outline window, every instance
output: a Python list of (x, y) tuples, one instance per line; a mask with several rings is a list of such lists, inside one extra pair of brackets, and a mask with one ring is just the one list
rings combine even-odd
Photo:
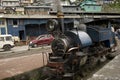
[(93, 9), (96, 10), (96, 6), (94, 6)]
[(12, 20), (8, 20), (8, 24), (11, 25), (12, 25)]
[(7, 36), (6, 39), (6, 41), (11, 41), (13, 39), (9, 36)]
[(41, 40), (45, 38), (45, 36), (42, 36), (38, 39)]
[(1, 28), (1, 34), (6, 34), (6, 30), (3, 26), (3, 28)]
[(90, 8), (90, 6), (87, 7)]
[(1, 23), (3, 26), (5, 24), (3, 20)]
[(18, 27), (18, 20), (14, 19), (13, 22), (13, 27)]
[(6, 5), (8, 5), (8, 2), (6, 2)]
[(22, 20), (20, 20), (20, 25), (23, 25), (24, 23), (24, 21)]
[(4, 20), (0, 20), (0, 25), (4, 25), (5, 24)]
[(18, 24), (17, 20), (13, 20), (13, 25), (17, 25)]
[(4, 37), (0, 37), (0, 41), (4, 41)]
[(12, 2), (9, 3), (12, 5)]

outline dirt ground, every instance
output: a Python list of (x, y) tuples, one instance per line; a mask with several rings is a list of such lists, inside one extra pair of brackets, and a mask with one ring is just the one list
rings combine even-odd
[(47, 56), (48, 58), (47, 54), (52, 51), (51, 50), (50, 48), (42, 48), (40, 49), (35, 49), (27, 51), (24, 51), (16, 53), (12, 53), (0, 54), (0, 80), (5, 78), (14, 76), (20, 74), (24, 73), (25, 72), (31, 71), (32, 70), (37, 69), (44, 66), (47, 62)]

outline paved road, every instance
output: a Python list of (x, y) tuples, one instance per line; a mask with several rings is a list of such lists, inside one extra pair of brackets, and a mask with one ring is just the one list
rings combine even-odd
[(117, 52), (118, 56), (117, 56), (103, 67), (103, 68), (98, 71), (89, 79), (87, 80), (120, 80), (120, 42), (118, 39), (118, 48), (119, 50)]
[(15, 46), (15, 47), (10, 50), (12, 51), (3, 51), (1, 48), (0, 53), (6, 53), (17, 52), (24, 51), (28, 50), (28, 46), (26, 45), (24, 46)]
[[(48, 50), (50, 52), (49, 46), (43, 48), (41, 47), (36, 48), (32, 49), (29, 51), (28, 50), (28, 46), (18, 46), (20, 47), (16, 47), (11, 50), (13, 51), (3, 52), (1, 53), (0, 57), (0, 80), (5, 78), (13, 76), (19, 74), (29, 71), (42, 67), (43, 65), (47, 63), (46, 53), (45, 55), (44, 51), (45, 52)], [(20, 55), (21, 53), (22, 55), (20, 56), (16, 56), (8, 57), (12, 54)], [(5, 58), (2, 58), (1, 56), (3, 55), (4, 56), (9, 55)], [(45, 59), (44, 64), (43, 62), (43, 54)], [(14, 53), (13, 52), (14, 50)], [(3, 53), (5, 54), (2, 54)]]
[(28, 45), (24, 45), (26, 46), (17, 46), (13, 48), (12, 47), (12, 51), (16, 52), (21, 51), (29, 50), (28, 49)]
[[(29, 71), (39, 68), (43, 66), (43, 61), (42, 54), (32, 54), (34, 55), (30, 55), (18, 57), (11, 58), (3, 59), (0, 60), (0, 79), (2, 79), (13, 76), (19, 74)], [(44, 63), (45, 65), (47, 61), (46, 60), (46, 56), (45, 59), (45, 63)]]
[(111, 61), (107, 64), (101, 69), (97, 72), (89, 79), (87, 80), (120, 80), (120, 55), (119, 55), (116, 57)]
[(44, 46), (33, 48), (29, 48), (28, 45), (23, 45), (25, 46), (15, 46), (15, 47), (10, 50), (12, 51), (6, 51), (0, 50), (0, 53), (13, 53), (14, 52), (15, 53), (23, 51), (28, 51), (29, 49), (32, 50), (44, 48), (48, 47), (46, 48), (50, 48), (50, 46)]

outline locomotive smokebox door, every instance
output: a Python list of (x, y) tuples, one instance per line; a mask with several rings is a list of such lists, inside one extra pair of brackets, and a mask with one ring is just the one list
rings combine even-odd
[(54, 19), (50, 19), (50, 21), (49, 19), (46, 25), (46, 28), (48, 32), (49, 33), (53, 35), (55, 37), (53, 38), (58, 38), (58, 36), (62, 34), (61, 27), (61, 26), (58, 20)]
[(58, 25), (58, 21), (54, 19), (51, 19), (47, 21), (46, 28), (49, 33), (51, 33), (57, 30)]

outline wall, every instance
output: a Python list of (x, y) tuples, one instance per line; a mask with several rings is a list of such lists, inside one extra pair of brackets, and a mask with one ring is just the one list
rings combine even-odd
[(102, 7), (98, 5), (85, 5), (84, 8), (85, 11), (88, 12), (101, 12), (101, 9)]
[(7, 34), (8, 32), (7, 33), (7, 28), (6, 19), (0, 19), (0, 34)]
[[(39, 34), (46, 33), (41, 31), (44, 31), (42, 30), (46, 31), (44, 30), (45, 26), (45, 25), (47, 21), (48, 20), (43, 19), (7, 19), (7, 22), (8, 26), (7, 24), (8, 32), (8, 33), (14, 36), (18, 37), (22, 40), (26, 40), (26, 37), (29, 36), (25, 34), (29, 34), (32, 33), (37, 34), (38, 37)], [(40, 25), (43, 24), (44, 24), (44, 26)], [(36, 35), (32, 35), (35, 36), (36, 36)], [(37, 25), (39, 26), (36, 26)]]

